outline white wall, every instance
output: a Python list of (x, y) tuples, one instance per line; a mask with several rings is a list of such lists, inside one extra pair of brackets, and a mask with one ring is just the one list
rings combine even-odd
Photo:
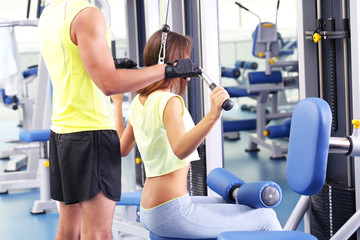
[[(220, 41), (223, 42), (229, 41), (250, 40), (253, 31), (258, 23), (258, 19), (254, 16), (244, 10), (242, 10), (235, 4), (235, 0), (219, 0), (219, 21)], [(296, 13), (295, 0), (281, 0), (278, 15), (278, 29), (281, 33), (283, 37), (296, 37)], [(125, 39), (126, 35), (125, 8), (125, 0), (108, 0), (111, 8), (111, 21), (112, 29), (115, 39)], [(275, 21), (277, 0), (236, 0), (260, 16), (262, 21)], [(27, 8), (27, 0), (0, 0), (0, 18), (7, 18), (13, 20), (25, 19)], [(19, 48), (21, 52), (34, 51), (38, 51), (37, 38), (37, 32), (36, 28), (29, 27), (27, 28), (21, 28), (17, 29), (17, 39), (19, 43)], [(161, 22), (164, 22), (165, 14), (166, 10), (167, 0), (159, 0), (161, 8)], [(31, 20), (35, 18), (37, 1), (32, 1), (30, 16)]]
[[(257, 17), (235, 5), (235, 0), (219, 0), (219, 24), (221, 41), (227, 41), (235, 38), (240, 39), (250, 39), (251, 35), (259, 21)], [(280, 2), (277, 21), (278, 25), (278, 30), (284, 37), (289, 36), (296, 36), (296, 0), (284, 0)], [(275, 23), (277, 0), (237, 0), (237, 1), (260, 17), (262, 22), (266, 21)]]
[[(125, 0), (108, 0), (111, 8), (111, 19), (112, 31), (116, 39), (124, 39), (126, 35), (125, 8)], [(26, 19), (26, 16), (28, 0), (0, 0), (0, 18), (5, 18), (11, 20), (22, 20)], [(16, 29), (17, 39), (20, 51), (23, 52), (34, 51), (38, 51), (37, 29), (32, 27), (22, 27)], [(36, 19), (37, 1), (33, 0), (31, 3), (30, 19)], [(49, 2), (48, 0), (45, 2)]]

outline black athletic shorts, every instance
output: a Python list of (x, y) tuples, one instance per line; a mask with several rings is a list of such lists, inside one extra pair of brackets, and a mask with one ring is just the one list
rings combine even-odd
[(98, 131), (88, 131), (65, 134), (57, 134), (51, 131), (50, 138), (50, 194), (52, 199), (64, 202), (66, 204), (72, 204), (88, 200), (95, 196), (101, 191), (110, 199), (116, 201), (120, 201), (121, 189), (121, 164), (120, 143), (116, 130), (100, 130)]

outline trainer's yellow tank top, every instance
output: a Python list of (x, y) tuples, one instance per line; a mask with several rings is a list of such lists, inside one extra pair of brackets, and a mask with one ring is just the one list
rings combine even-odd
[[(45, 7), (39, 21), (39, 38), (41, 52), (50, 75), (53, 87), (53, 94), (52, 105), (53, 109), (51, 130), (58, 134), (95, 130), (115, 129), (114, 120), (109, 97), (105, 96), (97, 86), (93, 82), (85, 70), (80, 58), (78, 48), (72, 41), (70, 37), (70, 27), (73, 20), (80, 11), (86, 8), (95, 6), (89, 4), (87, 0), (55, 0)], [(107, 39), (110, 47), (110, 35), (108, 30)]]

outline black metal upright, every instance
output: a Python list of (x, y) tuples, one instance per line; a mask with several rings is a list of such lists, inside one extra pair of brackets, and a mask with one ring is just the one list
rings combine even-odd
[(146, 34), (145, 19), (144, 0), (136, 0), (136, 14), (138, 27), (137, 25), (138, 42), (139, 58), (139, 63), (138, 65), (142, 67), (143, 65), (143, 51), (146, 44)]
[[(201, 60), (200, 31), (200, 2), (197, 0), (184, 0), (185, 14), (185, 34), (191, 37), (193, 41), (192, 58), (193, 61), (201, 65)], [(199, 161), (192, 162), (189, 174), (188, 184), (189, 190), (192, 195), (207, 195), (207, 191), (206, 178), (207, 174), (206, 167), (206, 151), (205, 140), (198, 148), (200, 159)], [(187, 95), (188, 109), (196, 125), (204, 116), (203, 87), (204, 87), (203, 82), (198, 79), (192, 79), (188, 84)]]
[[(304, 44), (305, 74), (311, 74), (310, 78), (305, 78), (306, 90), (317, 85), (318, 89), (318, 95), (312, 91), (306, 91), (306, 97), (320, 97), (327, 101), (331, 108), (333, 121), (331, 137), (343, 137), (350, 134), (352, 114), (352, 107), (349, 102), (351, 90), (351, 80), (348, 73), (351, 71), (350, 58), (350, 50), (345, 43), (347, 43), (350, 37), (349, 28), (348, 24), (349, 20), (344, 16), (344, 12), (349, 11), (344, 6), (349, 5), (349, 0), (344, 0), (345, 4), (340, 1), (314, 0), (309, 5), (309, 1), (303, 1), (303, 6), (304, 10), (310, 6), (316, 10), (316, 20), (312, 22), (313, 27), (309, 29), (309, 25), (312, 21), (308, 15), (312, 11), (303, 11), (304, 19), (303, 25), (309, 36), (317, 32), (321, 36), (321, 40), (315, 43), (310, 40), (305, 40)], [(329, 154), (328, 159), (326, 182), (320, 193), (311, 198), (310, 232), (320, 240), (331, 238), (336, 232), (352, 215), (355, 211), (355, 197), (353, 159), (354, 158), (339, 154)], [(317, 64), (308, 65), (307, 60), (312, 61), (317, 58)], [(356, 239), (355, 233), (350, 239)], [(317, 48), (317, 52), (313, 50), (313, 46)], [(309, 79), (317, 75), (317, 79)]]

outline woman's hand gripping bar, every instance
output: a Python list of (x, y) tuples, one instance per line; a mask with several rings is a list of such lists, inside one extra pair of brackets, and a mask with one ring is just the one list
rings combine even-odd
[[(198, 77), (205, 81), (211, 90), (212, 91), (218, 86), (211, 80), (207, 74), (203, 72), (203, 73), (198, 75)], [(222, 107), (225, 111), (228, 111), (232, 109), (234, 104), (233, 103), (231, 99), (226, 99), (223, 104)]]

